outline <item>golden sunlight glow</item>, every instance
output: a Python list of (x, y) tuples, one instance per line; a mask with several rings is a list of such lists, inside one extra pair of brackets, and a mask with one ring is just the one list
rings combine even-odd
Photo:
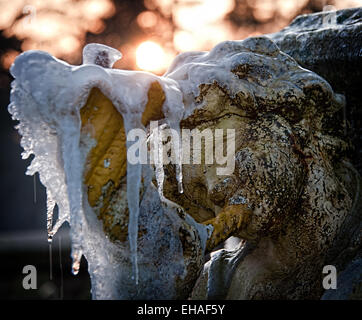
[(178, 53), (188, 51), (209, 50), (222, 41), (229, 40), (243, 39), (247, 37), (276, 32), (289, 24), (296, 15), (321, 10), (326, 5), (332, 3), (335, 9), (355, 7), (361, 6), (362, 0), (162, 0), (140, 0), (132, 5), (130, 1), (102, 0), (0, 0), (0, 31), (5, 38), (17, 38), (20, 42), (20, 50), (0, 50), (0, 66), (7, 69), (15, 57), (23, 51), (33, 49), (42, 50), (73, 64), (80, 63), (82, 48), (87, 42), (99, 42), (121, 49), (125, 57), (117, 63), (118, 67), (128, 69), (139, 69), (160, 74), (164, 72)]
[(235, 6), (235, 0), (226, 0), (222, 1), (218, 0), (201, 0), (197, 1), (179, 0), (172, 8), (173, 19), (177, 28), (174, 34), (173, 42), (176, 50), (180, 52), (192, 50), (203, 50), (211, 48), (221, 41), (233, 38), (233, 31), (230, 26), (229, 22), (225, 21), (225, 16), (233, 10)]
[(218, 22), (224, 18), (226, 14), (230, 12), (234, 8), (234, 4), (235, 4), (233, 0), (226, 0), (222, 1), (218, 0), (206, 0), (191, 2), (183, 0), (177, 3), (179, 4), (173, 8), (173, 13), (176, 25), (183, 29), (193, 31), (202, 27), (206, 25)]
[[(112, 16), (116, 13), (116, 7), (113, 0), (56, 0), (52, 1), (44, 0), (18, 0), (10, 1), (0, 0), (0, 29), (3, 35), (8, 38), (15, 37), (22, 41), (21, 48), (23, 50), (37, 49), (46, 51), (54, 55), (59, 58), (65, 59), (69, 62), (74, 63), (78, 60), (81, 49), (86, 40), (86, 34), (89, 32), (97, 34), (103, 31), (105, 27), (103, 20)], [(9, 54), (3, 59), (5, 64), (9, 61)]]
[(150, 41), (142, 42), (138, 47), (136, 51), (136, 60), (137, 66), (141, 69), (149, 71), (158, 72), (156, 71), (164, 70), (168, 63), (166, 55), (164, 51), (161, 46), (160, 46), (154, 42)]
[(197, 40), (194, 33), (187, 31), (180, 30), (176, 30), (174, 33), (174, 40), (173, 38), (175, 49), (181, 52), (184, 51), (194, 51), (199, 49), (199, 46)]

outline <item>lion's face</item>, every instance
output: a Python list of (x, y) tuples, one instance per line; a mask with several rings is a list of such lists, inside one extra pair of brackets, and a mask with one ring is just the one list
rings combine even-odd
[[(207, 128), (213, 132), (217, 129), (235, 129), (235, 167), (231, 175), (217, 175), (217, 169), (221, 166), (215, 162), (214, 164), (183, 165), (184, 195), (178, 195), (173, 178), (166, 181), (165, 190), (166, 197), (185, 208), (200, 223), (216, 216), (226, 206), (243, 203), (248, 204), (253, 212), (249, 222), (237, 235), (245, 239), (254, 239), (261, 234), (279, 230), (281, 221), (292, 211), (297, 202), (304, 181), (305, 173), (304, 163), (299, 153), (300, 147), (289, 123), (279, 115), (269, 114), (256, 119), (232, 115), (207, 123)], [(202, 131), (206, 125), (204, 124), (197, 127)]]
[[(192, 163), (183, 165), (185, 195), (181, 195), (176, 192), (172, 168), (168, 170), (169, 182), (165, 187), (166, 197), (182, 206), (199, 222), (203, 222), (215, 216), (226, 206), (239, 203), (247, 203), (253, 211), (252, 218), (247, 228), (239, 233), (247, 238), (256, 238), (260, 232), (272, 232), (280, 227), (280, 222), (295, 206), (303, 185), (306, 173), (305, 156), (302, 149), (311, 142), (310, 137), (323, 130), (324, 119), (341, 107), (328, 83), (317, 75), (300, 67), (293, 59), (279, 50), (273, 42), (264, 37), (247, 39), (241, 42), (226, 42), (213, 49), (210, 53), (197, 55), (185, 58), (180, 57), (168, 72), (168, 76), (183, 81), (204, 73), (208, 74), (217, 60), (221, 68), (229, 68), (229, 85), (217, 80), (210, 84), (199, 84), (199, 94), (195, 99), (196, 103), (189, 105), (188, 116), (181, 122), (182, 128), (214, 131), (221, 128), (226, 133), (227, 129), (235, 130), (235, 146), (234, 150), (235, 162), (234, 170), (227, 175), (217, 175), (218, 162), (206, 163), (205, 158), (200, 165)], [(214, 141), (213, 152), (220, 148)], [(205, 155), (205, 148), (200, 152)]]

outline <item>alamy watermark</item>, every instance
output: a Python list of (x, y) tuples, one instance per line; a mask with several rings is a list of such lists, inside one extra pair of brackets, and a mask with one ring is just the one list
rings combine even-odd
[(335, 266), (331, 265), (327, 265), (323, 267), (323, 274), (327, 274), (323, 279), (322, 285), (325, 290), (332, 289), (337, 289), (337, 271)]
[(33, 289), (37, 289), (37, 271), (35, 266), (31, 265), (27, 265), (23, 267), (22, 273), (27, 275), (23, 278), (22, 285), (25, 290)]
[(29, 27), (31, 25), (35, 22), (36, 22), (37, 10), (35, 6), (29, 5), (25, 5), (23, 8), (22, 12), (24, 16), (24, 17), (22, 21), (24, 29), (25, 28)]
[(332, 5), (326, 5), (324, 6), (323, 7), (323, 12), (325, 12), (325, 13), (322, 18), (322, 23), (323, 27), (329, 27), (329, 26), (337, 24), (337, 15), (336, 10), (338, 9)]
[(183, 129), (179, 131), (165, 126), (159, 126), (157, 121), (151, 121), (150, 126), (150, 134), (147, 138), (147, 132), (139, 128), (129, 130), (127, 134), (127, 142), (128, 146), (127, 155), (127, 161), (132, 164), (153, 164), (157, 165), (178, 164), (218, 164), (216, 171), (216, 175), (230, 175), (234, 172), (235, 166), (235, 129), (219, 129), (211, 130), (209, 127), (201, 131), (197, 128), (193, 129)]

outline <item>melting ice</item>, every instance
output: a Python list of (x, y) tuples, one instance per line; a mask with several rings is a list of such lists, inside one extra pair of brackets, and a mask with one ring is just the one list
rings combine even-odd
[[(83, 49), (83, 64), (79, 66), (72, 66), (42, 51), (27, 51), (19, 56), (10, 70), (15, 80), (12, 84), (10, 112), (15, 120), (19, 120), (18, 130), (22, 137), (21, 144), (24, 149), (22, 156), (26, 158), (31, 154), (36, 155), (27, 171), (29, 175), (39, 172), (41, 181), (47, 189), (47, 225), (49, 242), (64, 221), (70, 222), (71, 230), (73, 267), (74, 275), (78, 272), (80, 263), (89, 226), (85, 217), (83, 197), (84, 196), (82, 180), (86, 157), (89, 150), (81, 150), (79, 146), (81, 125), (80, 112), (92, 88), (97, 87), (110, 99), (123, 117), (126, 133), (135, 128), (143, 128), (141, 118), (147, 102), (147, 93), (152, 82), (158, 81), (164, 91), (166, 98), (163, 107), (163, 112), (170, 127), (179, 131), (179, 123), (182, 118), (184, 110), (182, 94), (176, 81), (142, 72), (111, 69), (113, 63), (122, 57), (117, 50), (98, 44), (90, 44)], [(134, 268), (134, 280), (138, 283), (137, 258), (137, 244), (139, 205), (139, 192), (142, 171), (140, 164), (132, 165), (127, 161), (127, 198), (130, 215), (128, 229), (130, 249)], [(59, 211), (58, 220), (53, 227), (53, 211), (57, 203)], [(157, 167), (157, 181), (163, 183), (163, 169)], [(177, 167), (178, 180), (182, 182), (180, 166)]]

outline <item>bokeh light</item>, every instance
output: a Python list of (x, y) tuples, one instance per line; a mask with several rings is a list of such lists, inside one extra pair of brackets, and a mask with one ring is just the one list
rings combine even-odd
[(166, 55), (162, 47), (154, 42), (150, 41), (145, 41), (139, 45), (136, 51), (136, 59), (137, 65), (140, 69), (148, 71), (152, 71), (156, 72), (162, 70), (163, 70), (167, 67), (166, 63), (167, 63)]
[(150, 28), (155, 27), (156, 24), (158, 19), (156, 14), (151, 11), (144, 11), (138, 15), (137, 20), (138, 24), (143, 28)]
[(33, 49), (44, 50), (73, 64), (81, 63), (81, 49), (87, 43), (96, 42), (108, 45), (118, 49), (123, 53), (123, 58), (115, 64), (115, 68), (145, 70), (160, 74), (164, 73), (174, 57), (182, 51), (209, 50), (221, 41), (241, 39), (251, 36), (276, 32), (289, 24), (297, 15), (321, 11), (329, 5), (335, 9), (362, 6), (362, 0), (136, 0), (52, 0), (18, 0), (14, 1), (0, 0), (0, 22), (1, 38), (7, 43), (17, 43), (0, 49), (1, 66), (5, 72), (15, 57), (23, 51)]
[(33, 49), (45, 50), (58, 57), (74, 63), (79, 60), (79, 52), (82, 46), (86, 44), (86, 36), (87, 32), (98, 33), (104, 29), (104, 24), (103, 20), (115, 14), (115, 6), (112, 0), (81, 0), (77, 1), (63, 0), (56, 0), (52, 1), (42, 0), (19, 0), (15, 1), (0, 1), (0, 28), (3, 30), (2, 35), (8, 38), (17, 38), (22, 42), (21, 47), (22, 51)]

